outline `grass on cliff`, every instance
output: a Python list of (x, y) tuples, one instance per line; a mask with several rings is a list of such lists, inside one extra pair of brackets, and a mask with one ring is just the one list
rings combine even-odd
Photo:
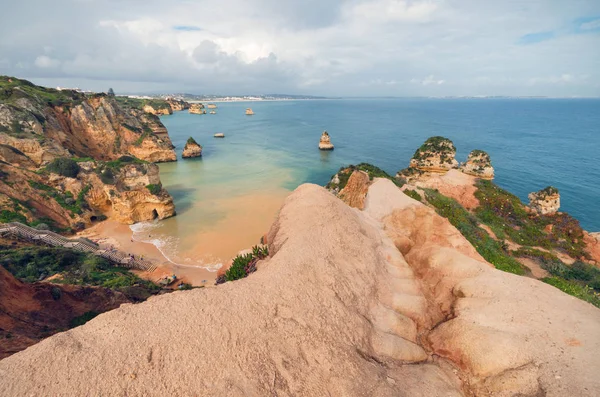
[(266, 258), (269, 254), (267, 246), (253, 246), (252, 252), (242, 255), (238, 255), (233, 261), (231, 266), (224, 275), (217, 279), (217, 283), (221, 283), (227, 281), (232, 281), (244, 278), (256, 270), (256, 264), (258, 260)]
[(125, 107), (129, 107), (141, 110), (143, 110), (144, 106), (152, 106), (156, 110), (171, 110), (171, 106), (166, 100), (160, 99), (142, 99), (125, 97), (121, 96), (118, 96), (114, 98), (121, 106)]
[(0, 102), (12, 103), (21, 98), (34, 98), (49, 106), (74, 106), (81, 103), (86, 98), (85, 94), (70, 90), (60, 90), (38, 86), (26, 80), (18, 79), (14, 77), (4, 76), (0, 76)]
[(337, 188), (341, 190), (345, 187), (352, 173), (356, 170), (367, 172), (371, 181), (374, 178), (385, 178), (390, 180), (399, 187), (402, 187), (403, 185), (402, 181), (401, 181), (385, 172), (385, 171), (371, 164), (367, 163), (361, 163), (357, 165), (350, 165), (346, 167), (341, 167), (337, 174), (340, 181), (339, 184), (334, 184), (330, 181), (326, 186), (327, 189), (332, 189)]
[(0, 246), (0, 264), (17, 278), (25, 282), (34, 282), (58, 274), (62, 274), (62, 279), (54, 282), (65, 284), (98, 286), (121, 291), (131, 299), (136, 300), (142, 300), (159, 291), (160, 287), (153, 283), (139, 278), (127, 269), (112, 266), (107, 260), (91, 254), (79, 252), (59, 247), (41, 247), (35, 246), (20, 248), (15, 248), (8, 246)]
[(71, 214), (81, 214), (85, 211), (90, 209), (85, 198), (86, 195), (92, 187), (87, 184), (80, 192), (76, 198), (73, 197), (72, 193), (68, 191), (62, 192), (59, 191), (53, 187), (31, 180), (28, 181), (30, 186), (41, 193), (42, 197), (51, 198), (55, 200), (60, 206), (71, 212)]
[(430, 189), (424, 189), (427, 201), (436, 208), (437, 212), (442, 216), (448, 219), (475, 248), (482, 257), (499, 269), (508, 272), (520, 275), (524, 275), (526, 272), (523, 266), (514, 258), (509, 253), (505, 248), (502, 243), (491, 238), (487, 232), (480, 227), (477, 217), (469, 212), (456, 201), (443, 195), (436, 190)]
[[(549, 249), (555, 249), (563, 251), (575, 259), (586, 258), (590, 255), (585, 250), (585, 245), (583, 231), (578, 221), (566, 213), (551, 215), (534, 215), (527, 212), (524, 205), (518, 197), (502, 189), (490, 181), (481, 180), (476, 183), (477, 189), (475, 196), (479, 201), (481, 205), (474, 211), (478, 218), (485, 224), (489, 226), (499, 239), (508, 238), (518, 244), (526, 246), (537, 246)], [(548, 232), (544, 229), (551, 224), (552, 231)]]

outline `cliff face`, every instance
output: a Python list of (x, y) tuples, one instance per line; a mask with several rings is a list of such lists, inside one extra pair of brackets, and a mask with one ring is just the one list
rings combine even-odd
[(73, 229), (78, 230), (90, 225), (99, 215), (104, 215), (119, 222), (129, 224), (146, 220), (167, 218), (175, 214), (173, 199), (160, 184), (158, 165), (150, 163), (132, 164), (92, 162), (80, 163), (81, 170), (75, 179), (44, 171), (32, 171), (6, 164), (0, 163), (0, 210), (6, 211), (7, 221), (17, 221), (33, 224), (41, 222), (60, 229)]
[(31, 345), (52, 334), (69, 328), (71, 320), (90, 312), (102, 312), (114, 309), (129, 301), (123, 294), (106, 288), (59, 285), (47, 283), (38, 283), (28, 284), (20, 282), (0, 265), (0, 359), (4, 358)]
[(472, 150), (467, 159), (466, 163), (462, 164), (460, 168), (462, 172), (471, 175), (485, 179), (490, 179), (490, 180), (494, 178), (494, 170), (491, 164), (491, 160), (489, 154), (483, 151), (479, 150)]
[(156, 116), (133, 107), (121, 107), (114, 98), (101, 95), (87, 96), (74, 92), (53, 90), (35, 86), (26, 81), (2, 77), (0, 81), (0, 143), (15, 147), (33, 160), (38, 166), (57, 157), (72, 155), (103, 160), (114, 160), (125, 154), (132, 154), (143, 160), (152, 161), (176, 161), (176, 156), (172, 144), (164, 126)]
[(187, 101), (169, 98), (168, 97), (167, 101), (173, 111), (179, 111), (186, 110), (190, 108), (190, 105)]
[(206, 110), (204, 109), (204, 105), (200, 103), (194, 103), (189, 105), (189, 113), (192, 114), (206, 114)]
[[(288, 197), (269, 233), (270, 258), (258, 263), (258, 270), (246, 279), (207, 288), (156, 297), (136, 306), (127, 305), (101, 315), (81, 327), (54, 336), (0, 362), (0, 394), (8, 396), (46, 394), (211, 395), (326, 395), (419, 396), (504, 395), (593, 396), (600, 388), (595, 372), (600, 364), (600, 311), (543, 283), (492, 269), (449, 222), (427, 207), (406, 196), (388, 180), (376, 179), (367, 192), (364, 212), (353, 209), (320, 187), (304, 184)], [(54, 357), (51, 367), (43, 358)]]

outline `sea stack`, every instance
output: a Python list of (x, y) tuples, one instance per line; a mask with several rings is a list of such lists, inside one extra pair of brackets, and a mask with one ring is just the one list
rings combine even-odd
[(187, 141), (183, 151), (182, 157), (185, 158), (190, 158), (201, 157), (202, 155), (202, 146), (197, 143), (194, 139), (195, 138), (190, 137)]
[(246, 115), (254, 115), (254, 113), (252, 109), (251, 108), (247, 108), (245, 112)]
[(551, 186), (549, 186), (539, 191), (531, 193), (528, 196), (530, 203), (529, 207), (535, 211), (539, 214), (546, 215), (553, 215), (557, 213), (560, 207), (560, 195), (558, 189)]
[(462, 164), (460, 168), (462, 172), (471, 175), (484, 179), (490, 180), (494, 178), (494, 170), (491, 164), (491, 160), (489, 154), (484, 151), (480, 150), (472, 150), (467, 159), (466, 163)]
[(189, 113), (192, 114), (206, 114), (206, 110), (204, 109), (204, 105), (200, 103), (193, 103), (195, 104), (191, 104), (189, 108)]
[(334, 146), (331, 142), (330, 137), (327, 131), (324, 131), (321, 136), (319, 144), (319, 149), (322, 150), (333, 150)]
[(436, 136), (427, 139), (423, 145), (415, 152), (410, 162), (410, 167), (415, 168), (421, 171), (440, 173), (445, 173), (449, 170), (458, 166), (458, 163), (455, 158), (456, 153), (456, 149), (452, 141), (446, 137)]

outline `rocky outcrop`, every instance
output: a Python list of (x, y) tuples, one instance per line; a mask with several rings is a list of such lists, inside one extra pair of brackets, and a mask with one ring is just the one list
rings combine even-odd
[(173, 111), (179, 111), (186, 110), (190, 108), (190, 104), (184, 100), (171, 98), (167, 98), (166, 100)]
[(322, 150), (333, 150), (334, 146), (331, 142), (330, 137), (327, 131), (324, 131), (321, 136), (319, 144), (319, 149)]
[(351, 175), (345, 187), (339, 192), (338, 197), (351, 207), (362, 209), (364, 208), (364, 203), (370, 183), (370, 179), (368, 173), (360, 170), (354, 170)]
[(153, 106), (149, 105), (145, 105), (142, 110), (147, 113), (150, 113), (154, 115), (171, 115), (173, 112), (173, 110), (169, 103), (169, 107), (154, 108)]
[[(3, 92), (0, 101), (0, 144), (10, 145), (24, 153), (38, 166), (57, 158), (73, 155), (81, 157), (90, 157), (101, 160), (115, 160), (123, 155), (132, 154), (143, 160), (152, 161), (176, 161), (176, 156), (166, 129), (157, 116), (132, 106), (120, 105), (115, 98), (100, 94), (87, 96), (76, 92), (60, 91), (35, 86), (25, 80), (0, 78), (0, 88)], [(49, 96), (57, 99), (48, 101)]]
[(5, 195), (9, 200), (0, 200), (0, 209), (10, 212), (13, 220), (27, 223), (42, 220), (46, 223), (52, 222), (56, 229), (71, 229), (78, 230), (91, 224), (92, 220), (101, 214), (119, 222), (129, 224), (141, 221), (166, 218), (175, 215), (175, 209), (172, 197), (161, 186), (158, 165), (150, 163), (121, 164), (117, 165), (91, 161), (80, 163), (81, 170), (75, 179), (44, 171), (35, 172), (0, 162), (0, 196)]
[(476, 176), (480, 178), (490, 180), (494, 178), (494, 170), (491, 164), (491, 160), (489, 154), (483, 151), (479, 150), (474, 150), (470, 152), (466, 162), (460, 166), (460, 170), (465, 173), (471, 175)]
[(123, 303), (130, 302), (124, 294), (106, 288), (74, 286), (38, 282), (31, 284), (22, 283), (0, 265), (0, 359), (22, 350), (55, 333), (70, 328), (70, 322), (74, 319), (87, 313), (100, 313), (117, 308)]
[(457, 168), (458, 164), (455, 158), (456, 153), (456, 149), (452, 141), (444, 137), (436, 136), (427, 139), (423, 145), (415, 152), (410, 162), (410, 167), (415, 168), (421, 171), (441, 173), (444, 173), (453, 168)]
[[(455, 228), (429, 208), (404, 195), (392, 182), (378, 178), (369, 188), (363, 212), (351, 208), (318, 186), (304, 184), (288, 197), (268, 235), (270, 258), (259, 262), (257, 271), (244, 279), (219, 286), (159, 296), (139, 305), (126, 305), (99, 316), (82, 326), (54, 336), (0, 362), (0, 395), (120, 394), (135, 395), (323, 395), (424, 396), (503, 395), (594, 396), (600, 388), (595, 371), (600, 364), (600, 311), (589, 304), (569, 296), (547, 284), (495, 270), (483, 260)], [(54, 357), (50, 367), (43, 358)]]
[(206, 114), (206, 111), (204, 105), (200, 103), (191, 103), (189, 107), (189, 113), (192, 114)]
[(202, 154), (202, 146), (197, 143), (191, 136), (187, 141), (183, 151), (182, 157), (185, 158), (191, 158), (200, 157)]
[(557, 213), (560, 207), (560, 196), (559, 191), (554, 187), (550, 186), (537, 192), (530, 193), (528, 196), (530, 202), (529, 206), (531, 209), (539, 214), (546, 215), (552, 215)]

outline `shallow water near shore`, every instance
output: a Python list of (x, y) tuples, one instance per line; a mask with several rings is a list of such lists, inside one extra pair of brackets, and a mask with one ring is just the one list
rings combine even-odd
[[(496, 183), (527, 201), (527, 194), (550, 185), (558, 187), (561, 192), (562, 209), (579, 219), (583, 227), (592, 231), (600, 230), (600, 169), (595, 162), (600, 144), (600, 99), (371, 99), (367, 100), (324, 100), (236, 103), (219, 103), (216, 115), (191, 115), (186, 111), (162, 117), (180, 156), (187, 138), (191, 136), (204, 147), (202, 158), (160, 164), (162, 183), (174, 197), (178, 216), (162, 221), (133, 225), (134, 239), (154, 243), (170, 261), (186, 266), (205, 267), (214, 271), (241, 250), (255, 245), (268, 230), (287, 194), (302, 183), (310, 182), (324, 185), (340, 167), (352, 163), (367, 162), (377, 165), (391, 174), (407, 166), (414, 151), (430, 136), (443, 135), (453, 140), (458, 150), (457, 159), (463, 162), (471, 149), (482, 149), (490, 153), (496, 172)], [(328, 130), (336, 150), (324, 153), (316, 148), (322, 130)], [(252, 107), (256, 115), (244, 116), (245, 107)], [(225, 132), (225, 139), (212, 138), (215, 132)]]

